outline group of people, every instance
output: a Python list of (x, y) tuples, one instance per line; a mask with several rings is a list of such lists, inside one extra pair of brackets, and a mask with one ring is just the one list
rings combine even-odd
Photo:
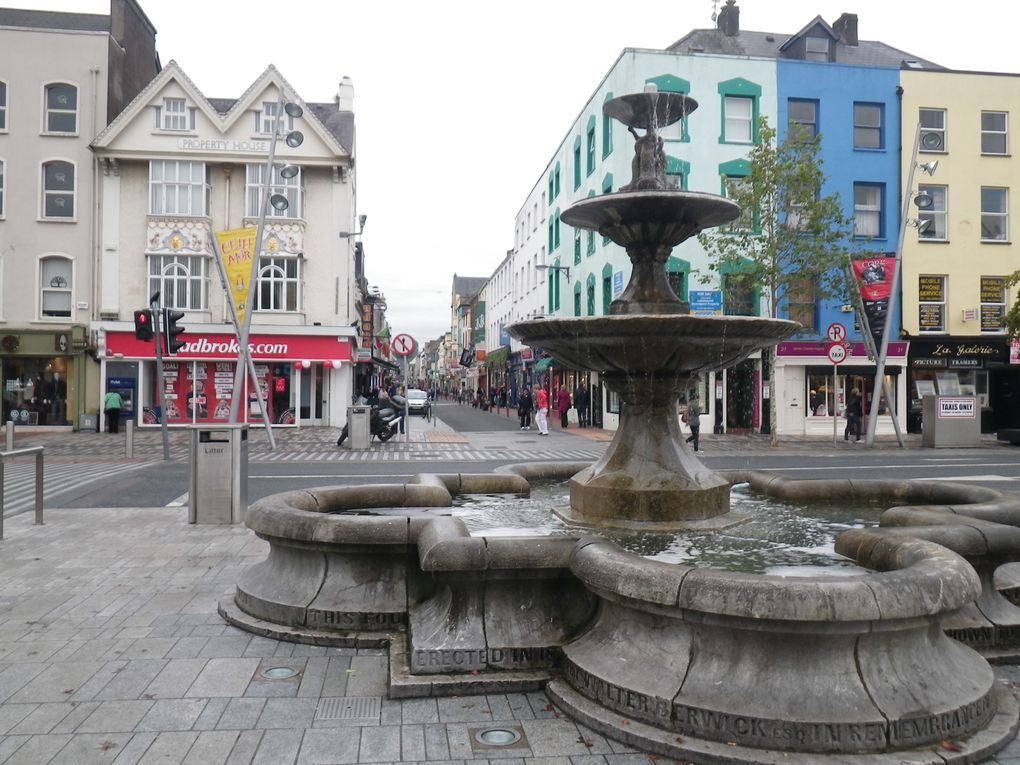
[(568, 428), (568, 413), (572, 406), (577, 410), (579, 427), (585, 428), (590, 426), (590, 395), (584, 382), (578, 385), (572, 397), (566, 386), (562, 386), (555, 391), (551, 395), (541, 386), (532, 390), (531, 386), (525, 386), (519, 397), (518, 408), (521, 430), (531, 430), (532, 416), (540, 435), (549, 435), (549, 410), (554, 406), (559, 415), (561, 428)]

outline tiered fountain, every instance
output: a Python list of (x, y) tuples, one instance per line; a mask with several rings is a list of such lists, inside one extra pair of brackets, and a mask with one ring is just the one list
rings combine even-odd
[[(544, 688), (571, 715), (607, 735), (672, 758), (711, 763), (965, 763), (989, 755), (1013, 738), (1020, 710), (980, 654), (944, 634), (947, 626), (963, 637), (969, 623), (996, 629), (1020, 612), (991, 590), (994, 568), (1020, 554), (1020, 504), (994, 492), (949, 484), (925, 485), (891, 481), (789, 481), (762, 473), (716, 475), (705, 468), (681, 441), (676, 414), (677, 394), (694, 374), (722, 368), (789, 334), (797, 325), (767, 318), (693, 317), (668, 287), (663, 267), (672, 247), (698, 231), (737, 217), (736, 205), (717, 196), (679, 191), (667, 182), (659, 128), (678, 120), (697, 106), (689, 97), (653, 91), (614, 99), (603, 107), (639, 136), (632, 182), (618, 192), (581, 201), (563, 214), (562, 221), (599, 232), (625, 247), (634, 265), (630, 283), (607, 317), (531, 320), (510, 328), (517, 337), (579, 367), (598, 371), (624, 401), (620, 427), (606, 455), (596, 465), (532, 463), (489, 475), (420, 475), (405, 485), (335, 487), (273, 495), (249, 507), (246, 523), (271, 546), (269, 557), (243, 574), (235, 598), (220, 604), (224, 618), (251, 631), (305, 643), (390, 645), (392, 697)], [(601, 538), (473, 536), (447, 508), (458, 493), (527, 494), (539, 478), (570, 479), (570, 508), (560, 513), (572, 523), (648, 530), (714, 527), (728, 523), (728, 486), (737, 481), (782, 498), (926, 504), (887, 511), (889, 528), (848, 531), (837, 539), (837, 550), (862, 564), (859, 576), (778, 577), (729, 572), (643, 559)]]

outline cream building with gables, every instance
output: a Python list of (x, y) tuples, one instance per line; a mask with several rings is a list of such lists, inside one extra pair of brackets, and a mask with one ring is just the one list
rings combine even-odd
[[(273, 424), (343, 426), (353, 391), (359, 295), (355, 275), (356, 190), (354, 166), (353, 85), (345, 77), (332, 103), (306, 103), (272, 65), (238, 99), (208, 99), (176, 63), (172, 60), (92, 144), (100, 167), (97, 280), (99, 287), (98, 336), (104, 390), (118, 388), (130, 401), (133, 415), (141, 425), (160, 420), (154, 343), (136, 340), (132, 313), (149, 305), (150, 296), (159, 291), (161, 305), (182, 311), (185, 347), (167, 361), (163, 386), (168, 424), (225, 421), (233, 390), (233, 373), (237, 352), (229, 310), (212, 244), (214, 232), (255, 226), (261, 205), (263, 177), (273, 132), (301, 131), (305, 140), (295, 149), (278, 139), (271, 193), (284, 195), (290, 203), (285, 211), (269, 207), (263, 249), (259, 256), (250, 346)], [(251, 423), (261, 421), (258, 399), (246, 378), (242, 410)], [(303, 107), (298, 118), (277, 114), (280, 96)], [(277, 172), (285, 164), (297, 165), (297, 175), (286, 179)]]

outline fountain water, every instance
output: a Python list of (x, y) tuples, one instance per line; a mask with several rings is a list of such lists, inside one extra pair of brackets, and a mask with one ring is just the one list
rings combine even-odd
[[(609, 316), (525, 321), (510, 328), (517, 337), (579, 367), (597, 370), (625, 402), (619, 430), (605, 456), (595, 464), (529, 464), (488, 475), (420, 475), (403, 485), (336, 487), (274, 495), (249, 507), (245, 523), (271, 545), (268, 558), (242, 574), (235, 597), (219, 606), (225, 619), (252, 631), (298, 642), (390, 646), (391, 697), (545, 689), (567, 713), (608, 735), (656, 753), (697, 762), (818, 763), (974, 762), (1004, 746), (1016, 732), (1020, 709), (980, 655), (944, 633), (991, 623), (991, 639), (1017, 639), (1020, 609), (989, 593), (997, 565), (1020, 557), (1020, 502), (974, 487), (889, 481), (789, 481), (764, 473), (714, 475), (685, 448), (677, 427), (676, 396), (692, 375), (726, 366), (790, 333), (797, 325), (774, 319), (691, 316), (665, 280), (664, 264), (673, 246), (705, 227), (736, 218), (737, 208), (721, 197), (677, 191), (666, 179), (659, 129), (694, 109), (690, 98), (652, 91), (611, 100), (604, 109), (639, 135), (632, 182), (619, 192), (580, 201), (561, 216), (570, 225), (597, 230), (625, 247), (633, 265), (630, 283)], [(927, 506), (887, 510), (881, 528), (844, 531), (836, 540), (836, 549), (873, 571), (862, 575), (781, 578), (645, 560), (597, 537), (475, 537), (447, 509), (455, 495), (478, 493), (528, 494), (532, 480), (569, 479), (569, 522), (640, 529), (707, 528), (727, 524), (728, 487), (737, 481), (786, 500), (852, 499)]]

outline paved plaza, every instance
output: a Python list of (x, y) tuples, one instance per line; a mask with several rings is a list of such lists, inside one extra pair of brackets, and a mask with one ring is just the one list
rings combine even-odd
[[(265, 557), (269, 546), (243, 526), (189, 526), (186, 508), (65, 509), (47, 506), (44, 526), (33, 525), (31, 512), (9, 517), (0, 547), (0, 763), (24, 765), (110, 763), (264, 764), (297, 763), (434, 763), (495, 762), (505, 765), (646, 765), (661, 759), (628, 748), (569, 720), (541, 693), (389, 700), (386, 650), (304, 646), (252, 635), (225, 624), (217, 613), (217, 602), (233, 593), (240, 571)], [(63, 434), (52, 449), (55, 463), (91, 460), (98, 464), (129, 466), (160, 458), (158, 434), (145, 433), (138, 439), (155, 453), (124, 461), (119, 438), (102, 434)], [(419, 431), (408, 445), (391, 442), (379, 453), (443, 452), (465, 445), (482, 452), (507, 436), (453, 434), (440, 424)], [(595, 453), (604, 446), (602, 433), (556, 433), (541, 443), (544, 450)], [(289, 450), (313, 454), (336, 429), (292, 430), (281, 438)], [(521, 739), (506, 748), (480, 744), (475, 734), (492, 724), (518, 732)], [(1013, 742), (993, 763), (1020, 765), (1020, 742)], [(1001, 682), (1020, 688), (1020, 668), (996, 667)], [(813, 759), (790, 755), (783, 763), (808, 765)], [(708, 449), (721, 448), (723, 437), (707, 437)], [(179, 455), (186, 441), (177, 434), (174, 448)], [(264, 453), (256, 436), (252, 459)], [(279, 670), (292, 670), (292, 676), (273, 678)], [(794, 442), (788, 448), (818, 448)]]

